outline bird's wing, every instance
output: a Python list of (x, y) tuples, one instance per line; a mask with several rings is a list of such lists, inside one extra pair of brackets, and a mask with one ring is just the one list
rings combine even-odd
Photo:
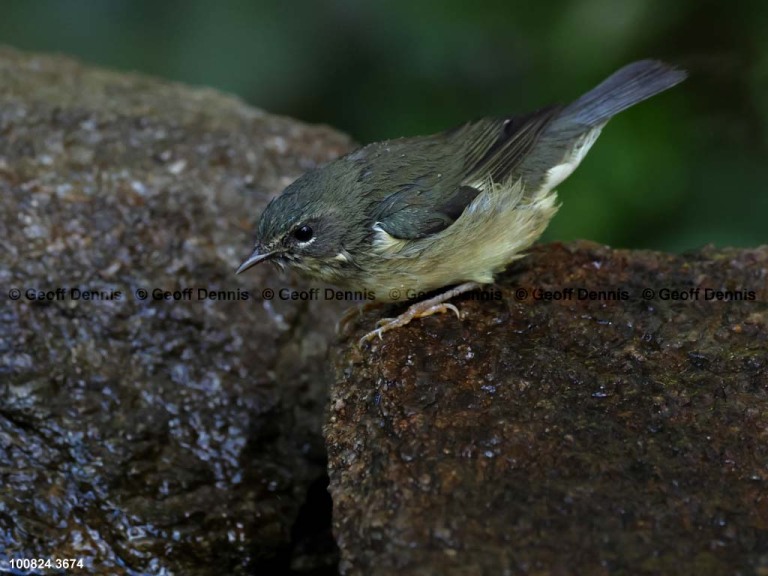
[(437, 136), (386, 143), (386, 148), (376, 149), (377, 167), (381, 171), (386, 163), (381, 151), (386, 150), (386, 157), (400, 158), (398, 169), (389, 170), (387, 181), (396, 184), (384, 191), (372, 214), (377, 227), (390, 237), (405, 240), (422, 238), (442, 231), (454, 222), (490, 180), (501, 183), (515, 177), (515, 170), (533, 147), (541, 131), (559, 111), (559, 107), (551, 107), (533, 113), (517, 117), (484, 119), (466, 124)]
[(459, 129), (455, 137), (466, 139), (465, 163), (464, 168), (465, 173), (464, 182), (468, 184), (484, 183), (490, 178), (493, 182), (502, 183), (520, 178), (515, 171), (530, 152), (544, 129), (557, 115), (562, 108), (558, 106), (551, 106), (528, 114), (512, 117), (483, 119), (469, 124)]
[[(374, 219), (378, 227), (392, 237), (398, 239), (418, 239), (437, 233), (451, 225), (481, 191), (470, 186), (463, 186), (455, 183), (444, 190), (438, 190), (434, 187), (428, 190), (418, 189), (402, 190), (391, 194), (378, 205)], [(436, 187), (442, 187), (439, 183)]]

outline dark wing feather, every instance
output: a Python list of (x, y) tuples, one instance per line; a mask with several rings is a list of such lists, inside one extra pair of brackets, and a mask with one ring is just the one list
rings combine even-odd
[(394, 193), (388, 197), (379, 205), (377, 220), (380, 227), (393, 237), (401, 239), (417, 239), (437, 233), (451, 225), (463, 212), (480, 191), (469, 186), (454, 186), (449, 194), (442, 194), (437, 198), (431, 194), (419, 194), (411, 190)]
[(544, 129), (561, 110), (560, 106), (551, 106), (528, 114), (505, 118), (483, 119), (468, 125), (465, 129), (468, 149), (465, 166), (466, 176), (465, 181), (470, 182), (490, 176), (494, 182), (504, 182), (515, 176), (514, 172), (532, 149)]
[(372, 216), (379, 226), (391, 236), (401, 239), (417, 239), (440, 232), (452, 224), (480, 192), (477, 182), (486, 180), (489, 176), (496, 182), (505, 182), (514, 176), (514, 171), (530, 151), (544, 128), (558, 111), (560, 107), (550, 107), (527, 115), (507, 118), (482, 119), (433, 137), (402, 141), (400, 150), (393, 149), (394, 143), (388, 143), (386, 149), (396, 155), (397, 151), (411, 159), (421, 170), (420, 176), (413, 178), (413, 167), (403, 167), (397, 175), (407, 180), (379, 201)]

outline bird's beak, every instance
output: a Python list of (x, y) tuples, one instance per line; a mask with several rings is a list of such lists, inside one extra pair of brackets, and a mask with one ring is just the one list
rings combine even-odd
[(265, 252), (257, 246), (254, 250), (252, 254), (242, 263), (236, 271), (237, 275), (260, 263), (272, 257), (276, 252)]

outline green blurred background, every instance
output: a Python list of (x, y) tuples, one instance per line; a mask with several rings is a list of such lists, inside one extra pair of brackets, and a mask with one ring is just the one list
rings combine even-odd
[(610, 124), (580, 169), (560, 189), (562, 209), (545, 235), (546, 240), (588, 239), (621, 247), (685, 251), (705, 244), (751, 246), (768, 242), (768, 97), (768, 1), (725, 2), (718, 0), (585, 0), (476, 2), (399, 0), (256, 1), (166, 0), (3, 0), (0, 4), (0, 43), (28, 50), (66, 53), (99, 65), (142, 72), (231, 92), (260, 108), (315, 123), (326, 123), (350, 134), (360, 142), (433, 132), (480, 116), (521, 112), (578, 96), (621, 65), (643, 57), (663, 58), (691, 70), (692, 77), (683, 85), (620, 115)]

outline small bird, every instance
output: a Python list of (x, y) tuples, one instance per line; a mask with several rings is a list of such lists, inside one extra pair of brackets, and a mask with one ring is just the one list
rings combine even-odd
[(489, 283), (539, 237), (558, 209), (555, 188), (577, 168), (612, 116), (683, 81), (687, 73), (656, 60), (641, 60), (625, 66), (569, 105), (552, 105), (524, 115), (481, 119), (437, 134), (372, 143), (301, 176), (268, 204), (260, 218), (254, 251), (237, 270), (238, 274), (261, 262), (270, 261), (282, 269), (289, 267), (310, 278), (373, 294), (376, 300), (386, 301), (454, 286), (438, 296), (417, 302), (397, 318), (386, 318), (361, 339), (361, 343), (412, 320), (438, 312), (452, 311), (460, 317), (458, 309), (446, 300)]

